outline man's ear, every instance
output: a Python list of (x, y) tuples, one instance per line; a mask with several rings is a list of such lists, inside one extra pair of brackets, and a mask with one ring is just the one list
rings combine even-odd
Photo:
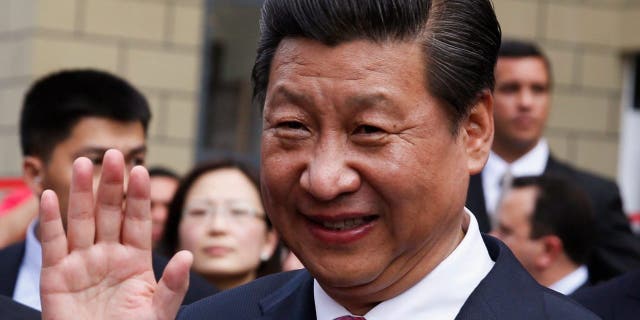
[(476, 103), (472, 108), (468, 116), (462, 124), (463, 133), (466, 139), (465, 144), (468, 162), (468, 170), (471, 175), (479, 173), (482, 169), (487, 161), (493, 139), (494, 132), (493, 115), (493, 96), (489, 90), (484, 90)]
[(563, 245), (562, 241), (558, 236), (554, 235), (546, 235), (537, 240), (540, 241), (542, 245), (542, 251), (536, 261), (537, 267), (542, 269), (546, 269), (553, 265), (558, 259), (563, 252)]
[(23, 180), (31, 190), (35, 196), (39, 198), (42, 193), (44, 189), (43, 186), (44, 164), (42, 160), (38, 157), (32, 156), (25, 156), (23, 160)]

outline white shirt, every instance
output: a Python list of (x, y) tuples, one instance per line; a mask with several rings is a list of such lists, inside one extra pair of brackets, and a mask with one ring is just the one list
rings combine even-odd
[(532, 176), (542, 175), (546, 167), (550, 152), (549, 147), (545, 139), (540, 139), (536, 146), (527, 153), (512, 163), (508, 163), (491, 150), (487, 163), (482, 172), (482, 179), (486, 210), (491, 219), (494, 217), (502, 191), (501, 180), (508, 169), (513, 177)]
[[(473, 214), (465, 208), (470, 221), (463, 239), (453, 252), (425, 277), (409, 289), (394, 298), (380, 303), (363, 316), (368, 320), (407, 319), (428, 319), (432, 320), (445, 319), (454, 319), (472, 292), (491, 270), (494, 264), (482, 239), (477, 222)], [(347, 310), (330, 297), (321, 287), (318, 282), (314, 279), (314, 296), (317, 320), (330, 320), (350, 314)]]
[(41, 310), (40, 297), (40, 275), (42, 264), (42, 250), (41, 245), (35, 235), (35, 229), (38, 224), (38, 220), (36, 218), (30, 225), (27, 230), (25, 244), (25, 251), (18, 274), (12, 299), (37, 310)]
[(588, 281), (589, 274), (586, 265), (581, 265), (581, 266), (558, 281), (548, 287), (554, 290), (565, 295), (571, 294)]

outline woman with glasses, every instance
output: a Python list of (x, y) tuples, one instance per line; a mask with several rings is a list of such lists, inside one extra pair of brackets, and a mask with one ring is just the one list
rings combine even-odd
[(280, 271), (279, 255), (275, 252), (278, 245), (278, 238), (265, 213), (261, 199), (257, 174), (246, 163), (233, 159), (223, 159), (202, 164), (195, 168), (183, 178), (170, 205), (167, 229), (163, 239), (161, 248), (167, 256), (171, 256), (176, 252), (182, 249), (192, 251), (194, 258), (193, 269), (202, 275), (220, 290), (235, 287), (251, 281), (260, 276)]

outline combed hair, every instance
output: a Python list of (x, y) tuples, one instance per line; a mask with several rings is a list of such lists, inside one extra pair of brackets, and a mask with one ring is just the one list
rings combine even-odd
[(393, 41), (419, 41), (423, 48), (428, 91), (447, 105), (455, 130), (460, 121), (469, 111), (484, 89), (492, 90), (494, 85), (493, 72), (501, 37), (501, 31), (490, 0), (268, 0), (264, 3), (260, 26), (261, 34), (252, 75), (254, 87), (254, 101), (262, 108), (265, 102), (271, 64), (276, 50), (282, 39), (289, 37), (301, 37), (318, 41), (331, 47), (353, 40), (368, 40), (376, 42)]
[(89, 69), (77, 69), (61, 71), (47, 75), (36, 81), (26, 93), (23, 103), (20, 120), (20, 139), (23, 155), (32, 155), (42, 157), (46, 161), (57, 144), (69, 137), (73, 128), (83, 117), (100, 117), (125, 122), (140, 122), (146, 132), (151, 115), (147, 100), (142, 94), (125, 80), (107, 72)]

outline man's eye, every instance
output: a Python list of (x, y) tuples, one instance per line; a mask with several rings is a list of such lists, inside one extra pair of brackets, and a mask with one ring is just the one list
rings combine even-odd
[(278, 124), (278, 128), (294, 130), (298, 130), (305, 129), (304, 125), (300, 122), (296, 121), (285, 121)]
[(504, 93), (513, 93), (518, 92), (519, 88), (520, 89), (519, 85), (515, 84), (508, 84), (506, 85), (500, 86), (498, 89), (499, 92)]
[(102, 156), (97, 158), (90, 158), (90, 159), (94, 166), (98, 166), (102, 164), (103, 160)]
[(372, 134), (383, 133), (384, 131), (380, 128), (375, 126), (369, 125), (360, 125), (354, 130), (353, 134), (367, 134), (365, 135)]
[(145, 163), (145, 159), (143, 158), (134, 158), (133, 160), (132, 158), (132, 162), (131, 160), (133, 166), (144, 165)]

